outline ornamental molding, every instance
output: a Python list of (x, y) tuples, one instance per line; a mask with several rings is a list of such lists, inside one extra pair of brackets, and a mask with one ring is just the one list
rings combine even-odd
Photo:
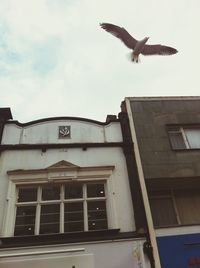
[(33, 183), (44, 182), (52, 182), (56, 181), (58, 182), (66, 180), (85, 180), (104, 179), (110, 177), (115, 167), (114, 165), (106, 166), (89, 166), (81, 167), (67, 161), (62, 160), (51, 165), (43, 169), (26, 169), (28, 170), (23, 169), (13, 170), (7, 171), (8, 176), (10, 181), (21, 182), (29, 182)]

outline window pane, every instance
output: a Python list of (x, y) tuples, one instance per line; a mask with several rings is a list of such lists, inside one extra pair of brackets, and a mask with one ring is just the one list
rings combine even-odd
[(88, 220), (89, 230), (94, 230), (107, 229), (107, 218), (106, 209), (106, 205), (105, 201), (92, 201), (88, 202)]
[(82, 198), (83, 194), (82, 189), (82, 185), (80, 184), (70, 184), (72, 183), (68, 184), (65, 187), (65, 199), (71, 199)]
[(182, 224), (199, 224), (200, 222), (200, 213), (199, 209), (200, 199), (200, 190), (193, 190), (187, 189), (189, 190), (180, 190), (175, 192), (175, 195), (177, 207), (178, 210), (181, 223)]
[(42, 200), (60, 200), (60, 185), (45, 185), (43, 186), (42, 187)]
[(87, 184), (87, 197), (103, 197), (105, 196), (104, 185), (105, 184)]
[(23, 202), (36, 201), (37, 199), (37, 187), (19, 187), (18, 190), (18, 198), (17, 202)]
[(178, 132), (173, 131), (168, 133), (170, 134), (169, 135), (171, 143), (173, 149), (186, 149), (186, 146), (183, 138), (182, 133), (177, 131)]
[(15, 229), (14, 234), (15, 236), (24, 235), (32, 235), (34, 234), (35, 222), (36, 207), (34, 206), (20, 206), (22, 207), (17, 207), (16, 218)]
[(184, 131), (186, 135), (190, 148), (200, 148), (200, 129), (184, 129)]
[(73, 203), (66, 203), (65, 206), (65, 213), (64, 224), (64, 228), (65, 232), (69, 232), (82, 231), (84, 230), (84, 224), (83, 207), (83, 203), (81, 202), (77, 202)]
[(49, 205), (42, 205), (41, 208), (40, 227), (40, 234), (51, 233), (58, 233), (59, 231), (60, 208), (60, 204), (53, 204)]
[(167, 226), (174, 225), (178, 224), (174, 207), (172, 199), (168, 197), (164, 197), (160, 198), (150, 199), (150, 203), (154, 225), (158, 227), (159, 226)]

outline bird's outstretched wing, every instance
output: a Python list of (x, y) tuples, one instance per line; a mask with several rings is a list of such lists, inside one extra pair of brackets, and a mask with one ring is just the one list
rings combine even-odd
[(146, 55), (169, 55), (176, 54), (178, 51), (174, 48), (166, 46), (160, 45), (145, 45), (142, 51), (141, 50), (141, 54)]
[(124, 28), (108, 23), (101, 23), (100, 25), (103, 29), (120, 39), (125, 45), (131, 49), (135, 49), (134, 48), (137, 42), (137, 40), (132, 37)]

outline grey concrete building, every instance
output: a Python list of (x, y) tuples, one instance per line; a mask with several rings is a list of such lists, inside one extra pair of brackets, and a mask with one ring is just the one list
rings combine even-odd
[[(200, 260), (199, 248), (200, 244), (200, 141), (200, 97), (137, 97), (135, 98), (126, 98), (122, 105), (122, 110), (128, 114), (135, 155), (139, 174), (148, 223), (152, 236), (152, 243), (153, 247), (158, 247), (162, 268), (173, 267), (197, 267)], [(155, 243), (154, 237), (156, 237), (157, 245)]]

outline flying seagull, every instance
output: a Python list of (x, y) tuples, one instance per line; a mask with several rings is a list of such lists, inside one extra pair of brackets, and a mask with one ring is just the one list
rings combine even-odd
[(146, 55), (170, 55), (174, 54), (178, 52), (176, 49), (171, 47), (158, 44), (154, 45), (146, 45), (147, 40), (148, 42), (149, 37), (145, 37), (145, 38), (139, 41), (137, 40), (128, 33), (124, 28), (108, 23), (101, 23), (100, 26), (105, 30), (118, 38), (129, 48), (133, 50), (131, 54), (131, 60), (134, 62), (138, 63), (139, 58), (139, 54)]

